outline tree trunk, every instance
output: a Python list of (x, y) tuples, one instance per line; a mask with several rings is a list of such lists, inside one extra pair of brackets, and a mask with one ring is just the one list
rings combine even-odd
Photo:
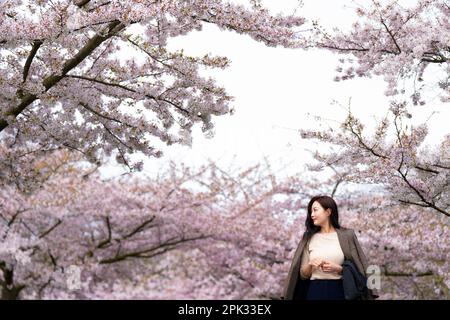
[(2, 287), (1, 297), (0, 299), (3, 300), (17, 300), (19, 299), (19, 295), (21, 291), (25, 286), (20, 286), (16, 287), (12, 287), (11, 289), (9, 289), (6, 287)]

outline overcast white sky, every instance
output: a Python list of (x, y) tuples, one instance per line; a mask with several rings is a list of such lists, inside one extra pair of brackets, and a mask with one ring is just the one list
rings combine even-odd
[[(232, 65), (224, 70), (216, 70), (207, 73), (214, 75), (218, 83), (226, 88), (235, 99), (232, 104), (236, 111), (234, 115), (228, 116), (214, 117), (215, 135), (212, 139), (205, 138), (198, 125), (194, 131), (192, 148), (181, 146), (172, 146), (163, 149), (165, 155), (159, 159), (152, 158), (145, 161), (144, 170), (145, 175), (152, 175), (170, 159), (193, 165), (204, 163), (209, 157), (226, 167), (231, 164), (235, 166), (244, 166), (262, 161), (263, 157), (267, 156), (273, 167), (280, 175), (297, 173), (304, 169), (303, 165), (311, 159), (307, 149), (314, 149), (318, 145), (301, 139), (297, 130), (301, 128), (327, 128), (312, 118), (308, 117), (308, 113), (339, 121), (345, 117), (346, 110), (330, 103), (335, 100), (346, 107), (351, 97), (351, 110), (370, 129), (387, 111), (389, 99), (383, 94), (387, 84), (380, 78), (360, 78), (342, 82), (334, 82), (335, 70), (339, 56), (326, 51), (276, 48), (269, 48), (249, 37), (226, 31), (220, 31), (215, 25), (205, 24), (203, 30), (169, 40), (169, 49), (174, 50), (183, 48), (186, 54), (202, 56), (207, 53), (226, 56), (230, 59)], [(297, 9), (297, 14), (310, 18), (317, 19), (330, 30), (334, 26), (341, 28), (349, 28), (354, 20), (354, 2), (347, 0), (305, 0), (303, 6)], [(433, 110), (439, 111), (429, 121), (430, 134), (426, 142), (437, 143), (448, 131), (448, 127), (444, 120), (450, 118), (449, 108), (444, 106), (435, 98), (436, 106), (415, 107), (412, 121), (420, 123), (427, 119)], [(291, 14), (298, 5), (298, 0), (270, 0), (262, 2), (275, 13), (280, 12)], [(124, 172), (117, 168), (105, 167), (101, 172), (107, 176), (114, 176)]]

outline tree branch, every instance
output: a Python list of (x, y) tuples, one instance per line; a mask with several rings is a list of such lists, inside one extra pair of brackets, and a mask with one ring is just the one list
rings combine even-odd
[(110, 220), (109, 216), (106, 216), (105, 220), (107, 228), (107, 232), (108, 234), (107, 238), (100, 242), (97, 246), (97, 248), (101, 248), (105, 246), (109, 243), (111, 242), (112, 236), (112, 232)]
[(178, 244), (196, 240), (209, 238), (210, 236), (199, 235), (201, 236), (189, 238), (182, 238), (178, 240), (172, 241), (175, 237), (170, 239), (166, 242), (157, 246), (146, 249), (125, 253), (121, 255), (116, 255), (115, 257), (101, 260), (99, 264), (108, 264), (117, 262), (125, 260), (131, 258), (150, 258), (164, 253), (171, 250), (176, 249), (176, 245)]
[(51, 232), (59, 225), (62, 223), (62, 220), (58, 219), (58, 221), (52, 226), (47, 230), (45, 231), (41, 234), (39, 236), (40, 239), (44, 238), (46, 236)]
[[(52, 74), (43, 80), (43, 85), (47, 91), (59, 82), (68, 72), (74, 68), (86, 58), (102, 43), (125, 28), (126, 26), (117, 20), (108, 25), (108, 27), (104, 31), (104, 35), (97, 34), (88, 41), (84, 47), (80, 49), (78, 53), (72, 58), (65, 62), (62, 69), (61, 74)], [(37, 99), (37, 95), (28, 93), (29, 94), (24, 95), (20, 104), (8, 109), (5, 114), (6, 117), (11, 116), (15, 118), (20, 114), (32, 103)], [(4, 130), (9, 125), (6, 119), (0, 119), (0, 132)]]
[(385, 28), (389, 35), (393, 41), (398, 51), (397, 54), (400, 54), (401, 52), (401, 50), (396, 40), (390, 30), (385, 23), (382, 17), (380, 17), (381, 21), (381, 22)]
[(29, 55), (25, 63), (24, 69), (23, 72), (23, 82), (25, 82), (28, 76), (29, 70), (31, 66), (33, 59), (35, 56), (38, 50), (43, 43), (43, 41), (41, 40), (35, 40), (34, 42), (33, 40), (33, 45)]

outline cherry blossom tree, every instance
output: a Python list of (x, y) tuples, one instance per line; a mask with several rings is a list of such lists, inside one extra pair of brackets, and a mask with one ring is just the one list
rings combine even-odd
[[(376, 124), (375, 134), (370, 135), (364, 130), (365, 125), (352, 114), (349, 104), (346, 119), (337, 127), (334, 123), (327, 130), (319, 131), (304, 129), (299, 130), (302, 138), (319, 140), (323, 145), (330, 144), (334, 147), (329, 153), (313, 152), (317, 163), (309, 165), (309, 169), (319, 171), (326, 167), (332, 166), (340, 172), (347, 172), (340, 180), (379, 185), (383, 185), (389, 191), (389, 196), (402, 204), (430, 208), (446, 216), (450, 216), (450, 162), (449, 145), (450, 137), (447, 133), (436, 146), (426, 145), (423, 142), (428, 133), (427, 123), (413, 124), (414, 112), (403, 98), (408, 87), (413, 89), (412, 97), (413, 105), (424, 104), (428, 99), (421, 97), (422, 88), (416, 88), (416, 81), (429, 84), (433, 89), (438, 88), (442, 102), (449, 102), (449, 47), (450, 27), (448, 19), (450, 8), (446, 1), (428, 0), (421, 0), (410, 6), (402, 5), (399, 0), (386, 2), (372, 1), (370, 5), (357, 5), (356, 12), (359, 18), (352, 25), (351, 30), (344, 32), (335, 27), (331, 35), (315, 20), (315, 30), (313, 40), (313, 46), (341, 54), (349, 58), (339, 60), (343, 65), (338, 66), (337, 71), (342, 74), (336, 77), (336, 81), (353, 79), (356, 75), (370, 77), (381, 74), (388, 83), (385, 95), (399, 98), (390, 102), (388, 114)], [(399, 85), (414, 77), (412, 85), (399, 89)], [(351, 63), (344, 71), (344, 65), (346, 61)], [(317, 121), (323, 121), (322, 116), (316, 116)], [(425, 70), (429, 70), (430, 74), (426, 77)], [(439, 78), (437, 85), (432, 81)]]
[[(61, 0), (45, 2), (44, 1), (3, 1), (0, 5), (0, 238), (0, 286), (2, 299), (186, 299), (275, 299), (280, 296), (293, 254), (303, 232), (306, 204), (314, 194), (329, 194), (337, 200), (343, 225), (355, 229), (371, 263), (380, 267), (382, 276), (381, 298), (448, 298), (450, 282), (448, 223), (449, 193), (449, 136), (435, 149), (419, 149), (427, 133), (426, 125), (413, 126), (405, 123), (411, 116), (404, 103), (393, 102), (388, 116), (381, 122), (372, 138), (363, 135), (364, 125), (350, 113), (338, 132), (301, 130), (302, 136), (340, 146), (341, 150), (315, 156), (320, 163), (308, 166), (309, 171), (281, 179), (267, 162), (246, 168), (223, 168), (213, 162), (195, 169), (180, 163), (172, 163), (155, 177), (124, 176), (104, 182), (97, 171), (105, 156), (116, 155), (116, 160), (131, 170), (142, 170), (142, 163), (131, 163), (130, 155), (137, 151), (149, 156), (162, 156), (149, 139), (155, 137), (167, 144), (179, 143), (190, 144), (192, 126), (199, 121), (204, 131), (212, 134), (212, 117), (229, 113), (231, 97), (210, 78), (206, 80), (199, 75), (200, 68), (211, 67), (225, 68), (229, 62), (225, 57), (192, 57), (167, 50), (168, 39), (201, 28), (203, 23), (214, 23), (222, 29), (245, 34), (269, 46), (304, 47), (306, 42), (294, 30), (305, 21), (300, 17), (272, 15), (256, 1), (249, 1), (250, 8), (217, 0), (187, 1), (73, 1)], [(399, 84), (392, 80), (398, 75), (408, 77), (409, 70), (421, 75), (429, 64), (448, 68), (446, 2), (420, 1), (417, 8), (404, 11), (395, 1), (385, 8), (375, 2), (372, 10), (359, 9), (359, 14), (374, 23), (361, 28), (356, 23), (350, 36), (323, 37), (318, 43), (324, 48), (354, 55), (362, 67), (355, 72), (363, 75), (384, 74), (391, 87)], [(354, 182), (383, 185), (383, 192), (349, 191), (344, 188)], [(327, 180), (319, 181), (313, 174), (326, 166), (334, 171)], [(438, 27), (441, 33), (415, 35), (417, 46), (411, 43), (413, 29), (434, 30)], [(443, 102), (447, 101), (448, 77), (440, 80)], [(347, 71), (346, 79), (353, 77), (353, 71)], [(177, 135), (169, 131), (178, 126)]]
[[(312, 46), (329, 50), (345, 56), (339, 60), (340, 64), (336, 69), (337, 73), (335, 81), (352, 79), (356, 76), (363, 77), (382, 76), (388, 84), (385, 94), (389, 96), (404, 94), (412, 87), (411, 98), (415, 106), (427, 103), (427, 99), (422, 99), (421, 93), (425, 88), (437, 92), (442, 102), (450, 102), (449, 76), (450, 70), (450, 23), (448, 18), (450, 14), (450, 7), (448, 1), (442, 0), (420, 0), (411, 5), (405, 4), (398, 0), (380, 1), (371, 0), (371, 5), (355, 3), (358, 20), (354, 21), (349, 31), (342, 31), (337, 27), (333, 28), (333, 32), (328, 32), (317, 21), (313, 21), (315, 31), (312, 37)], [(412, 80), (404, 85), (407, 78)], [(425, 73), (430, 68), (430, 74)]]
[(432, 215), (433, 209), (414, 206), (403, 206), (399, 202), (390, 200), (384, 193), (369, 193), (363, 190), (344, 197), (339, 197), (345, 224), (350, 225), (354, 228), (371, 264), (379, 267), (381, 272), (381, 299), (447, 299), (450, 295), (450, 268), (448, 256), (450, 249), (450, 241), (446, 235), (449, 231), (448, 217), (441, 215)]
[(187, 56), (183, 51), (172, 52), (167, 49), (169, 39), (195, 30), (199, 31), (205, 23), (215, 24), (221, 29), (248, 35), (255, 40), (270, 46), (298, 47), (304, 43), (296, 29), (305, 22), (302, 17), (273, 15), (256, 1), (249, 1), (247, 6), (215, 0), (189, 1), (96, 0), (56, 1), (13, 0), (1, 2), (0, 8), (0, 138), (15, 147), (30, 144), (48, 150), (63, 146), (81, 153), (93, 163), (101, 162), (104, 156), (115, 155), (118, 162), (127, 165), (130, 170), (141, 170), (141, 161), (132, 164), (130, 154), (140, 152), (147, 156), (161, 157), (162, 153), (154, 144), (156, 139), (168, 145), (177, 143), (190, 145), (191, 129), (195, 123), (202, 123), (202, 130), (209, 135), (213, 134), (212, 116), (226, 115), (232, 111), (228, 103), (233, 99), (213, 79), (199, 76), (199, 68), (225, 68), (230, 63), (226, 57), (206, 55), (202, 57)]
[[(347, 181), (384, 186), (389, 192), (390, 197), (406, 205), (412, 205), (424, 208), (430, 208), (446, 216), (450, 216), (449, 210), (450, 206), (450, 165), (449, 146), (450, 136), (446, 135), (440, 144), (433, 148), (422, 143), (428, 132), (427, 124), (414, 125), (406, 123), (410, 116), (404, 103), (393, 103), (390, 108), (389, 114), (378, 123), (373, 137), (364, 133), (364, 124), (352, 114), (349, 106), (347, 117), (336, 131), (336, 126), (329, 126), (326, 130), (319, 131), (304, 129), (299, 130), (302, 138), (318, 140), (325, 144), (329, 144), (334, 148), (329, 152), (313, 152), (314, 157), (317, 162), (307, 166), (309, 170), (320, 171), (330, 165), (347, 174), (340, 179)], [(320, 116), (316, 117), (324, 121)]]
[[(142, 170), (142, 162), (130, 164), (129, 154), (139, 151), (148, 156), (162, 156), (161, 152), (152, 146), (149, 138), (154, 137), (169, 145), (175, 143), (190, 144), (192, 125), (201, 121), (203, 131), (212, 133), (211, 116), (230, 113), (229, 102), (232, 98), (211, 78), (201, 78), (199, 68), (212, 67), (225, 68), (229, 62), (226, 58), (207, 55), (200, 57), (186, 56), (183, 51), (171, 52), (166, 48), (169, 38), (200, 29), (204, 23), (216, 24), (221, 29), (249, 35), (269, 46), (297, 47), (299, 39), (294, 29), (304, 23), (301, 17), (273, 16), (256, 1), (249, 7), (214, 0), (189, 2), (169, 1), (32, 1), (3, 1), (0, 5), (0, 73), (0, 126), (3, 241), (1, 267), (3, 273), (2, 298), (14, 298), (21, 294), (39, 297), (64, 294), (64, 270), (73, 265), (81, 265), (91, 275), (103, 265), (114, 264), (134, 258), (150, 258), (173, 248), (178, 244), (199, 239), (204, 235), (185, 236), (185, 231), (177, 230), (177, 224), (182, 222), (183, 210), (193, 210), (185, 201), (192, 198), (188, 191), (170, 189), (162, 196), (161, 201), (172, 196), (187, 205), (184, 209), (165, 209), (170, 213), (164, 216), (166, 230), (160, 230), (160, 223), (152, 211), (161, 212), (169, 205), (140, 198), (142, 202), (125, 199), (124, 190), (116, 187), (106, 198), (102, 193), (107, 190), (98, 186), (91, 176), (96, 168), (75, 175), (76, 167), (66, 161), (67, 148), (78, 152), (97, 165), (116, 150), (117, 161), (133, 170)], [(207, 200), (200, 198), (190, 205), (197, 207)], [(124, 221), (120, 221), (120, 207), (126, 212)], [(83, 208), (83, 203), (89, 207), (90, 200), (96, 203), (91, 209)], [(178, 135), (168, 132), (178, 124)], [(153, 185), (156, 192), (162, 192), (161, 185)], [(156, 227), (160, 232), (147, 234)], [(151, 200), (157, 200), (159, 196), (153, 194)], [(191, 233), (199, 227), (190, 226)]]
[[(382, 270), (382, 298), (448, 297), (449, 269), (447, 255), (450, 245), (447, 238), (448, 224), (446, 220), (424, 215), (422, 209), (404, 209), (381, 194), (349, 193), (342, 189), (343, 184), (333, 176), (328, 180), (318, 182), (298, 174), (281, 180), (267, 162), (246, 168), (222, 168), (213, 162), (196, 169), (173, 163), (154, 178), (126, 176), (103, 181), (97, 171), (76, 161), (79, 154), (66, 150), (58, 150), (45, 162), (31, 163), (36, 169), (50, 174), (40, 188), (24, 195), (14, 184), (0, 190), (1, 221), (0, 282), (2, 298), (39, 299), (187, 299), (277, 299), (281, 294), (292, 256), (304, 230), (305, 208), (311, 196), (318, 193), (333, 194), (339, 205), (342, 224), (361, 232), (360, 239), (372, 262)], [(75, 278), (74, 271), (79, 270), (79, 278)]]
[[(275, 282), (279, 283), (280, 269), (288, 265), (284, 258), (288, 239), (278, 231), (286, 229), (281, 218), (274, 218), (274, 212), (298, 206), (298, 201), (270, 202), (274, 196), (286, 191), (276, 185), (273, 176), (265, 176), (258, 166), (241, 171), (236, 177), (212, 164), (193, 173), (189, 167), (178, 168), (174, 165), (155, 180), (101, 181), (98, 173), (73, 161), (73, 152), (58, 150), (50, 157), (51, 161), (30, 164), (38, 170), (51, 173), (38, 189), (29, 194), (24, 194), (13, 184), (2, 189), (0, 198), (3, 247), (0, 256), (0, 265), (3, 272), (2, 289), (4, 298), (93, 298), (120, 297), (127, 281), (134, 283), (134, 297), (156, 298), (185, 296), (195, 287), (191, 294), (209, 290), (211, 298), (223, 296), (246, 295), (250, 290), (261, 295)], [(178, 263), (169, 252), (178, 249), (190, 252), (188, 259), (203, 259), (204, 268), (209, 267), (208, 272), (195, 271), (205, 280), (185, 279), (192, 285), (182, 284), (177, 293), (153, 289), (139, 290), (136, 284), (141, 277), (154, 278), (160, 271), (147, 262), (168, 259)], [(73, 266), (81, 269), (82, 287), (75, 290), (68, 290), (67, 283)], [(177, 266), (169, 265), (165, 268), (168, 274)], [(186, 267), (191, 274), (192, 268)], [(220, 282), (214, 287), (214, 281)]]

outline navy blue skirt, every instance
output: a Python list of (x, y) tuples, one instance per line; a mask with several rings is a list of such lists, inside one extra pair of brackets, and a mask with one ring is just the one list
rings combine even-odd
[(342, 279), (332, 280), (327, 280), (317, 279), (315, 280), (310, 280), (309, 286), (307, 291), (306, 300), (345, 300)]

